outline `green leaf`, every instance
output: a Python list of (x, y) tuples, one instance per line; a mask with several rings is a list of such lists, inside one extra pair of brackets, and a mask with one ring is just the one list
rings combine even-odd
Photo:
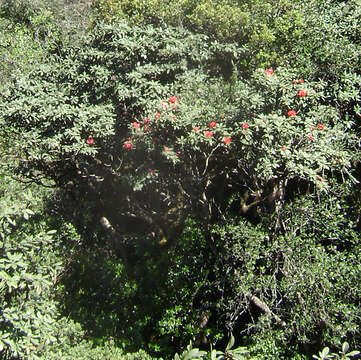
[(228, 343), (226, 347), (225, 352), (226, 352), (231, 349), (234, 346), (235, 340), (233, 335), (232, 332)]

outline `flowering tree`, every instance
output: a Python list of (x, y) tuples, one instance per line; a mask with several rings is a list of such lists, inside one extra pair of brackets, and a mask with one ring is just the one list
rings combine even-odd
[[(277, 209), (281, 206), (289, 180), (302, 181), (319, 190), (327, 190), (334, 173), (349, 175), (355, 141), (352, 135), (352, 123), (345, 121), (335, 107), (323, 104), (324, 83), (297, 79), (296, 74), (286, 69), (257, 70), (248, 81), (239, 80), (235, 73), (229, 81), (213, 76), (212, 51), (222, 47), (215, 43), (208, 51), (202, 43), (202, 38), (168, 28), (160, 33), (151, 28), (141, 29), (122, 24), (97, 27), (80, 48), (70, 49), (62, 62), (39, 70), (26, 79), (18, 79), (4, 99), (1, 120), (8, 137), (19, 137), (14, 146), (20, 157), (14, 161), (21, 176), (32, 181), (52, 180), (82, 205), (72, 212), (80, 219), (86, 208), (91, 215), (91, 223), (100, 223), (109, 231), (120, 254), (126, 257), (121, 234), (140, 232), (156, 237), (162, 243), (175, 241), (183, 228), (183, 221), (192, 214), (206, 222), (225, 216), (231, 208), (247, 215), (250, 210), (267, 211)], [(225, 46), (224, 52), (235, 50)]]

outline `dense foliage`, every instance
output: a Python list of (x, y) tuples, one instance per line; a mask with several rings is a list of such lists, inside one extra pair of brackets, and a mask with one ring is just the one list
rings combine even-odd
[(1, 48), (0, 146), (1, 150), (0, 247), (0, 359), (150, 359), (145, 351), (160, 358), (193, 359), (307, 359), (319, 351), (317, 358), (352, 358), (359, 355), (348, 350), (361, 347), (360, 277), (360, 116), (360, 4), (356, 1), (299, 2), (233, 1), (182, 2), (101, 0), (72, 2), (56, 1), (49, 7), (44, 1), (8, 0), (0, 6)]

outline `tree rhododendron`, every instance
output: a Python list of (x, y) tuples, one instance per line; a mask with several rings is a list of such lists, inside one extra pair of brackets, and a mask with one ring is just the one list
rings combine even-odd
[(132, 125), (135, 129), (139, 129), (141, 126), (142, 125), (138, 122), (133, 122)]
[(319, 130), (323, 130), (324, 129), (324, 125), (321, 123), (320, 122), (317, 126), (317, 127)]
[(209, 137), (213, 137), (213, 132), (209, 131), (205, 131), (204, 133), (206, 137), (211, 138)]
[(197, 131), (201, 128), (199, 126), (195, 126), (191, 129), (194, 131)]
[(161, 115), (158, 111), (155, 115), (155, 118), (158, 119), (162, 116)]
[(267, 68), (265, 71), (265, 72), (268, 76), (272, 76), (274, 74), (274, 70), (271, 68)]
[(247, 128), (248, 130), (249, 126), (247, 123), (243, 123), (242, 125), (242, 129), (246, 130)]
[(214, 121), (213, 121), (209, 123), (209, 127), (212, 128), (213, 128), (217, 126), (217, 123)]

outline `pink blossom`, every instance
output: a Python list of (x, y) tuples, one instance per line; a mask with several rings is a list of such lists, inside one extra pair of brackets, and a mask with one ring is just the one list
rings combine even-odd
[(87, 145), (91, 146), (94, 145), (94, 138), (91, 136), (89, 136), (86, 141)]

